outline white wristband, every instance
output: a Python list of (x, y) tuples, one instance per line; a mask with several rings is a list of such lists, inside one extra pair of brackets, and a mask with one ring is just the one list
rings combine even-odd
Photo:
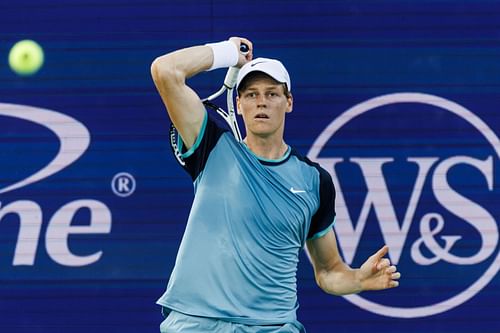
[(211, 66), (207, 71), (209, 71), (220, 68), (226, 68), (234, 66), (238, 63), (239, 57), (239, 53), (236, 44), (230, 41), (223, 41), (221, 42), (204, 44), (211, 48), (213, 53), (213, 62)]

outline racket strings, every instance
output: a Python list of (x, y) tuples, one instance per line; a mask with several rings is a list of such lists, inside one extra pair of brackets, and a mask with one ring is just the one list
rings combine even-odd
[(203, 103), (204, 105), (217, 112), (224, 120), (229, 127), (233, 134), (236, 139), (241, 142), (242, 139), (238, 124), (236, 119), (234, 115), (234, 111), (232, 109), (231, 112), (227, 112), (223, 109), (212, 102), (208, 100), (204, 100)]
[(179, 135), (173, 123), (171, 123), (170, 126), (170, 145), (173, 151), (175, 157), (179, 163), (183, 166), (185, 166), (185, 162), (182, 157), (182, 153), (178, 143), (178, 139)]

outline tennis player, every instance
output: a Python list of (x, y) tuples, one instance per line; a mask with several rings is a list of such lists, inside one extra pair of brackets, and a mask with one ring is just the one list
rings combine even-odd
[[(165, 292), (157, 302), (163, 307), (166, 318), (160, 326), (160, 331), (170, 333), (231, 332), (266, 333), (305, 332), (304, 326), (296, 318), (297, 302), (296, 274), (300, 250), (306, 245), (319, 287), (329, 294), (340, 295), (397, 287), (400, 274), (385, 256), (389, 250), (386, 245), (373, 255), (358, 269), (351, 269), (341, 259), (332, 227), (335, 220), (335, 191), (330, 175), (317, 164), (302, 156), (285, 142), (283, 137), (286, 114), (293, 110), (292, 86), (288, 72), (280, 61), (266, 58), (253, 59), (253, 45), (248, 39), (233, 37), (226, 41), (186, 48), (158, 57), (152, 64), (151, 70), (153, 79), (170, 117), (180, 136), (178, 140), (182, 149), (183, 166), (193, 180), (195, 192), (194, 200), (172, 274)], [(186, 79), (205, 71), (232, 66), (241, 67), (237, 80), (237, 111), (242, 115), (247, 135), (240, 144), (228, 130), (217, 125), (205, 108), (197, 94), (186, 84)], [(241, 42), (247, 44), (251, 51), (245, 55), (239, 52)]]

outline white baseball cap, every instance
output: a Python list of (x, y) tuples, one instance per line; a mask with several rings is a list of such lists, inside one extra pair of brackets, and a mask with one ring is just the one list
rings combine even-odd
[(281, 83), (285, 83), (287, 87), (288, 91), (291, 91), (291, 83), (289, 75), (286, 69), (282, 63), (278, 60), (267, 58), (257, 58), (249, 62), (244, 65), (240, 70), (237, 77), (237, 83), (236, 87), (238, 88), (241, 82), (249, 73), (258, 71), (266, 74), (270, 76), (277, 81)]

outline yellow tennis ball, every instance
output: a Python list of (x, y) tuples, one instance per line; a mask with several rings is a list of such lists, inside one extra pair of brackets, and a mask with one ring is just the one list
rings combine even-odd
[(32, 40), (22, 40), (13, 45), (9, 53), (9, 64), (11, 68), (16, 74), (24, 76), (36, 74), (35, 73), (39, 70), (43, 64), (44, 60), (44, 54), (43, 50), (39, 44)]

